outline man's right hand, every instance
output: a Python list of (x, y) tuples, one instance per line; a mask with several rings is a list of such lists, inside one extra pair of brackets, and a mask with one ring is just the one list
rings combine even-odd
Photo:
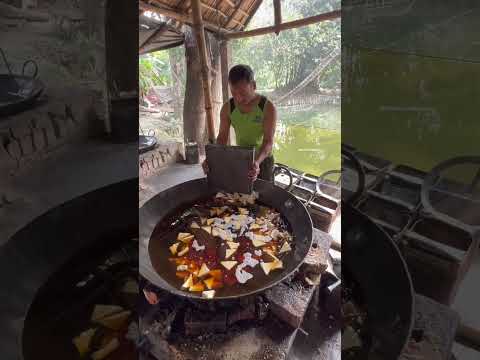
[(204, 174), (207, 174), (209, 170), (208, 167), (207, 160), (204, 160), (202, 164), (202, 169), (203, 167)]

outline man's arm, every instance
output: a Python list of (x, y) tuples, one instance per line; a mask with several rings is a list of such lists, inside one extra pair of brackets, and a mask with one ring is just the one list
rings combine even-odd
[(273, 146), (275, 131), (276, 127), (277, 115), (275, 106), (269, 101), (265, 105), (264, 126), (264, 130), (263, 141), (255, 161), (259, 164), (266, 158), (271, 154)]
[(220, 126), (219, 133), (217, 139), (217, 144), (226, 145), (227, 145), (229, 137), (230, 129), (229, 108), (229, 103), (227, 102), (223, 104), (223, 105), (220, 112)]

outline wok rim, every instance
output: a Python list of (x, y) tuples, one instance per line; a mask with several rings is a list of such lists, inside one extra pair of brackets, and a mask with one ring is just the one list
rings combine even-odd
[[(200, 294), (193, 292), (188, 292), (177, 289), (172, 285), (170, 290), (154, 282), (150, 281), (148, 277), (142, 271), (142, 265), (139, 266), (139, 274), (155, 286), (173, 295), (186, 299), (198, 301), (212, 301), (233, 300), (247, 297), (266, 292), (270, 289), (284, 281), (295, 273), (300, 268), (304, 261), (313, 244), (313, 223), (310, 214), (303, 203), (292, 194), (275, 185), (263, 180), (257, 179), (256, 182), (268, 184), (285, 192), (290, 200), (300, 205), (306, 216), (305, 220), (309, 225), (307, 229), (307, 242), (306, 246), (307, 250), (304, 257), (293, 267), (291, 271), (287, 272), (278, 279), (271, 283), (246, 293), (241, 294), (215, 297), (211, 299), (203, 298)], [(146, 210), (148, 204), (153, 202), (163, 191), (174, 191), (175, 188), (179, 188), (187, 183), (206, 182), (207, 178), (204, 177), (191, 180), (172, 186), (153, 196), (140, 207), (139, 216), (139, 227), (142, 223), (142, 212)], [(151, 236), (155, 226), (148, 233), (148, 238), (145, 243), (148, 257), (148, 261), (157, 276), (161, 278), (168, 283), (161, 274), (159, 274), (153, 266), (150, 256), (150, 244)], [(139, 245), (144, 241), (144, 235), (140, 230), (139, 235)], [(143, 255), (140, 250), (139, 257)], [(255, 183), (254, 190), (255, 192)]]

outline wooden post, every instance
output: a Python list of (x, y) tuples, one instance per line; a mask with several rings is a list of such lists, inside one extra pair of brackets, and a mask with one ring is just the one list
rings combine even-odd
[(186, 67), (186, 79), (183, 112), (184, 138), (185, 143), (196, 142), (199, 146), (200, 153), (203, 154), (204, 150), (203, 144), (205, 132), (205, 111), (202, 85), (199, 79), (201, 76), (201, 68), (199, 52), (196, 39), (190, 26), (185, 26), (185, 45)]
[(183, 122), (183, 118), (181, 108), (181, 101), (182, 95), (181, 88), (181, 84), (179, 80), (179, 72), (180, 74), (179, 68), (181, 68), (181, 63), (174, 55), (171, 49), (168, 50), (172, 79), (174, 102), (174, 110), (175, 116), (179, 119), (182, 124)]
[(274, 9), (274, 13), (275, 27), (276, 28), (275, 33), (278, 35), (280, 32), (280, 26), (282, 22), (281, 5), (281, 0), (273, 0)]
[(221, 60), (221, 46), (220, 41), (217, 36), (211, 33), (206, 32), (207, 47), (209, 56), (210, 66), (211, 85), (210, 87), (212, 103), (212, 110), (214, 121), (214, 128), (216, 129), (216, 133), (218, 133), (220, 120), (220, 113), (221, 107), (223, 103), (222, 98), (222, 83)]
[(222, 41), (220, 46), (221, 60), (222, 87), (223, 101), (224, 103), (228, 101), (230, 97), (229, 90), (228, 78), (228, 74), (230, 66), (230, 43), (227, 41)]
[(197, 40), (197, 44), (199, 48), (200, 57), (202, 68), (202, 82), (204, 93), (204, 99), (206, 114), (209, 143), (215, 143), (215, 133), (213, 113), (212, 102), (210, 88), (210, 78), (206, 46), (205, 31), (202, 18), (200, 0), (192, 0), (191, 3), (194, 26), (195, 33)]
[[(221, 58), (221, 67), (222, 87), (223, 103), (229, 102), (230, 95), (228, 79), (228, 75), (231, 63), (231, 43), (225, 40), (221, 42), (220, 48)], [(231, 145), (235, 144), (235, 136), (233, 128), (230, 128), (229, 138), (227, 144)]]

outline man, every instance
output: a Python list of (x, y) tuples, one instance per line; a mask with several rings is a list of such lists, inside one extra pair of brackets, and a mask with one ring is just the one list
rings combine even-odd
[[(273, 181), (273, 172), (274, 160), (272, 155), (272, 151), (277, 118), (275, 106), (263, 96), (256, 92), (256, 84), (253, 71), (248, 65), (236, 65), (230, 69), (228, 80), (230, 88), (232, 94), (232, 98), (222, 106), (220, 113), (220, 127), (217, 139), (217, 144), (227, 145), (231, 125), (234, 129), (238, 146), (255, 147), (255, 159), (248, 174), (249, 178), (253, 181), (258, 178), (268, 181)], [(208, 173), (208, 166), (205, 160), (203, 164), (204, 172)]]

